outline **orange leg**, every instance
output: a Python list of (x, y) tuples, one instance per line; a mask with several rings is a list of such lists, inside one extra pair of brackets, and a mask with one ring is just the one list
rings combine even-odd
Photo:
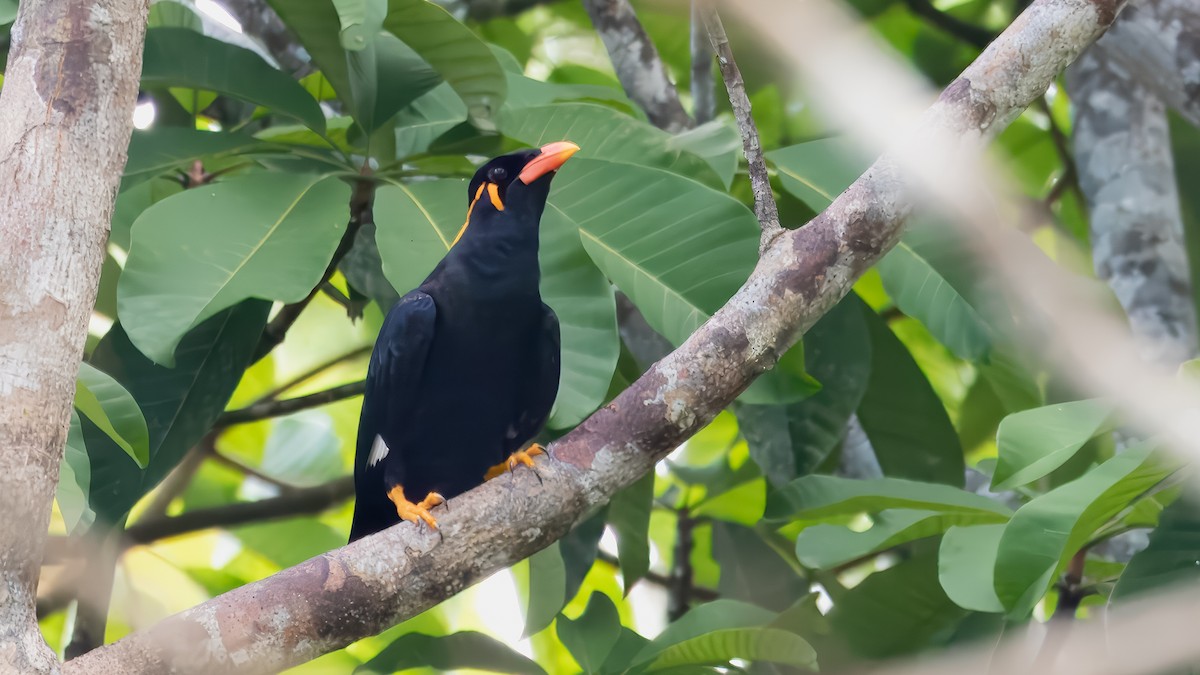
[(507, 460), (490, 468), (485, 475), (485, 480), (490, 480), (507, 472), (511, 472), (515, 470), (517, 466), (523, 465), (528, 467), (536, 473), (536, 467), (533, 457), (546, 454), (545, 450), (540, 444), (534, 443), (524, 450), (520, 450), (511, 454)]
[(405, 498), (402, 486), (397, 485), (387, 493), (388, 497), (396, 506), (399, 517), (413, 523), (423, 522), (433, 529), (438, 529), (437, 520), (430, 514), (429, 510), (436, 506), (445, 502), (444, 498), (436, 492), (431, 492), (419, 503), (412, 503)]

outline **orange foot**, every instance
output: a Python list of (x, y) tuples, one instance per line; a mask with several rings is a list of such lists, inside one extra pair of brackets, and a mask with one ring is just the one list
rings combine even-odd
[(419, 503), (412, 503), (405, 498), (403, 488), (397, 484), (387, 494), (388, 498), (396, 505), (397, 512), (400, 518), (413, 523), (423, 522), (433, 529), (438, 529), (437, 521), (428, 511), (437, 505), (445, 503), (445, 499), (439, 493), (431, 492)]
[(490, 480), (507, 472), (511, 472), (515, 470), (517, 466), (522, 465), (529, 467), (537, 475), (536, 467), (533, 457), (539, 455), (545, 455), (546, 451), (540, 444), (534, 443), (526, 449), (512, 453), (506, 461), (492, 467), (487, 472), (485, 476), (485, 480)]

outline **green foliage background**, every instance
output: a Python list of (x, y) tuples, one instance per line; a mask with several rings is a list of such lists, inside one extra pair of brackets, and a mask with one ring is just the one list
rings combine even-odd
[[(561, 318), (564, 373), (548, 435), (566, 433), (643, 371), (618, 335), (615, 292), (627, 294), (653, 329), (677, 346), (735, 292), (756, 263), (757, 229), (737, 133), (728, 114), (678, 137), (657, 130), (622, 92), (580, 4), (548, 3), (513, 17), (465, 23), (426, 0), (270, 0), (312, 58), (312, 70), (297, 80), (247, 49), (205, 35), (191, 8), (165, 0), (152, 7), (142, 86), (158, 117), (130, 143), (57, 499), (54, 534), (75, 536), (294, 492), (351, 474), (359, 398), (350, 398), (276, 418), (226, 425), (221, 414), (259, 402), (298, 397), (360, 380), (384, 311), (444, 255), (466, 212), (465, 181), (483, 158), (521, 147), (570, 138), (583, 148), (557, 177), (542, 228), (543, 293)], [(1147, 443), (1116, 455), (1109, 432), (1121, 424), (1105, 401), (1083, 399), (1012, 335), (1020, 316), (964, 253), (964, 243), (936, 222), (921, 222), (772, 372), (661, 466), (560, 542), (494, 580), (387, 632), (294, 670), (307, 673), (475, 668), (517, 673), (693, 672), (731, 664), (757, 674), (839, 666), (980, 639), (1055, 612), (1059, 579), (1075, 558), (1087, 596), (1080, 613), (1191, 573), (1198, 543), (1196, 513), (1171, 490), (1175, 473)], [(352, 507), (341, 501), (321, 514), (201, 531), (129, 549), (117, 568), (108, 640), (344, 543)], [(798, 227), (826, 206), (867, 164), (811, 112), (811, 99), (751, 35), (732, 23), (731, 40), (743, 69), (786, 226)], [(994, 149), (1032, 200), (1043, 201), (1065, 175), (1059, 132), (1069, 134), (1068, 100), (1056, 89), (1001, 135)], [(857, 0), (853, 3), (880, 36), (935, 85), (944, 85), (977, 55), (977, 48), (922, 22), (899, 0)], [(1031, 250), (1086, 276), (1087, 227), (1077, 188), (1047, 199), (1054, 222), (1031, 233)], [(279, 345), (265, 353), (260, 333), (280, 304), (301, 302), (318, 284), (348, 229), (354, 185), (374, 187), (373, 220), (355, 233), (352, 248)], [(690, 84), (687, 32), (669, 4), (634, 3), (682, 91)], [(1011, 0), (949, 0), (938, 8), (989, 31), (1003, 28), (1018, 9)], [(1107, 559), (1102, 542), (1129, 529), (1155, 527), (1149, 548), (1127, 566)], [(41, 622), (50, 645), (61, 648), (71, 627), (70, 609), (49, 603)], [(878, 467), (854, 468), (866, 439)], [(1180, 125), (1176, 143), (1191, 148), (1197, 135)], [(0, 0), (0, 21), (12, 21), (16, 2)], [(1181, 160), (1181, 182), (1188, 183), (1196, 168)], [(47, 585), (71, 566), (49, 566)], [(189, 181), (194, 165), (209, 175)]]

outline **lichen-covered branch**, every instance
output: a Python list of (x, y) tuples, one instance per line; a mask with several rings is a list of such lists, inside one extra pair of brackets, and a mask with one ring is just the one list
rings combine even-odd
[(13, 42), (0, 95), (0, 266), (4, 280), (0, 290), (0, 486), (0, 671), (26, 673), (56, 672), (59, 664), (41, 637), (34, 615), (35, 591), (89, 318), (95, 299), (113, 205), (130, 138), (148, 4), (147, 0), (22, 0), (12, 32)]
[(677, 91), (656, 48), (636, 16), (628, 0), (584, 0), (584, 5), (609, 55), (618, 78), (628, 97), (642, 107), (651, 123), (674, 134), (691, 127), (691, 120), (683, 108)]
[(1067, 85), (1073, 106), (1074, 152), (1081, 187), (1088, 203), (1094, 264), (1097, 276), (1111, 286), (1128, 317), (1144, 359), (1169, 368), (1195, 356), (1197, 348), (1196, 317), (1192, 301), (1182, 221), (1165, 106), (1122, 62), (1113, 59), (1113, 50), (1131, 36), (1127, 33), (1104, 38), (1089, 50), (1068, 70)]
[[(804, 331), (851, 289), (853, 282), (895, 244), (912, 204), (910, 189), (893, 158), (883, 157), (806, 227), (783, 234), (762, 256), (751, 278), (711, 320), (614, 400), (552, 446), (553, 460), (540, 463), (541, 482), (527, 471), (518, 471), (513, 480), (494, 480), (454, 500), (439, 518), (442, 536), (402, 524), (233, 591), (66, 664), (67, 673), (269, 673), (298, 664), (407, 619), (546, 546), (620, 490), (641, 477), (678, 444), (707, 423), (796, 342)], [(1059, 71), (1106, 28), (1122, 4), (1117, 0), (1038, 0), (926, 111), (916, 135), (953, 133), (963, 147), (978, 147), (988, 141), (1044, 90)]]
[(779, 221), (778, 209), (772, 190), (758, 130), (752, 115), (750, 102), (741, 73), (734, 59), (731, 47), (720, 17), (715, 8), (706, 7), (701, 10), (706, 28), (721, 71), (741, 137), (753, 194), (755, 215), (761, 226), (760, 253), (785, 231)]
[(1131, 80), (1139, 83), (1155, 93), (1160, 99), (1195, 125), (1200, 125), (1200, 21), (1200, 3), (1193, 0), (1135, 0), (1114, 24), (1112, 30), (1099, 43), (1107, 49), (1113, 60), (1120, 63), (1127, 71)]

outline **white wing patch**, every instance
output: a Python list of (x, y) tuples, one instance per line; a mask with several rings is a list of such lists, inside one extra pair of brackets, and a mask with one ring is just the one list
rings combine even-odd
[(377, 435), (372, 445), (368, 458), (368, 466), (374, 466), (388, 456), (390, 449), (380, 435)]

